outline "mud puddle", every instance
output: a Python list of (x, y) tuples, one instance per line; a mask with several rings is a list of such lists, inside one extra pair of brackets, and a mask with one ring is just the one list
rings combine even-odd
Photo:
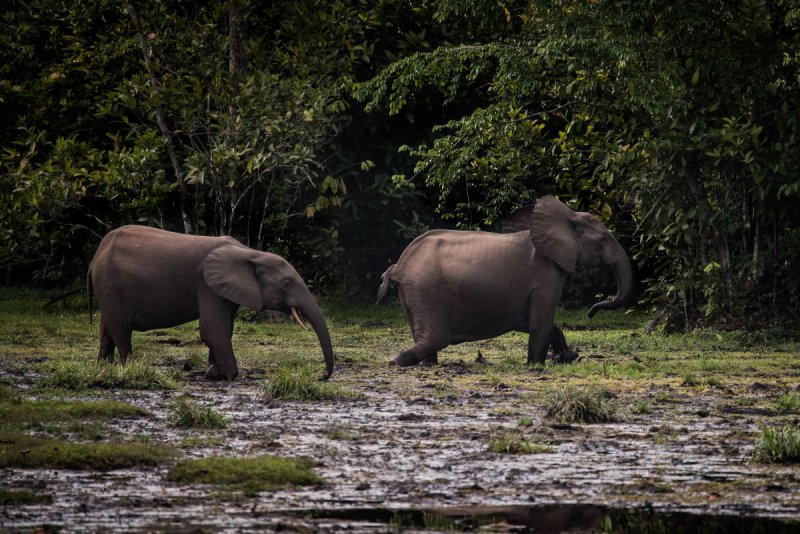
[[(51, 497), (51, 503), (0, 508), (0, 530), (84, 532), (109, 531), (353, 531), (358, 532), (492, 529), (515, 531), (590, 531), (617, 525), (665, 524), (663, 531), (691, 532), (697, 524), (724, 531), (729, 520), (738, 532), (748, 524), (769, 526), (765, 531), (780, 532), (800, 528), (800, 480), (795, 466), (764, 466), (748, 461), (760, 419), (746, 414), (731, 414), (715, 408), (724, 393), (675, 398), (664, 407), (647, 414), (625, 413), (614, 423), (587, 425), (560, 424), (545, 419), (542, 407), (512, 387), (467, 394), (455, 389), (426, 387), (425, 380), (439, 385), (460, 370), (445, 367), (434, 377), (419, 371), (394, 370), (388, 377), (347, 376), (360, 397), (328, 402), (266, 402), (256, 380), (241, 380), (231, 384), (211, 384), (192, 377), (183, 389), (198, 401), (227, 415), (230, 426), (219, 431), (174, 429), (169, 423), (169, 405), (180, 392), (114, 391), (110, 396), (146, 408), (153, 416), (112, 423), (108, 432), (117, 439), (134, 437), (181, 447), (186, 457), (272, 455), (313, 458), (316, 472), (327, 481), (323, 487), (287, 489), (245, 497), (205, 485), (180, 485), (164, 481), (169, 466), (105, 472), (7, 469), (0, 472), (3, 488), (28, 489)], [(510, 429), (547, 448), (536, 454), (496, 454), (488, 451), (490, 436)], [(632, 405), (637, 397), (616, 399), (622, 405)]]

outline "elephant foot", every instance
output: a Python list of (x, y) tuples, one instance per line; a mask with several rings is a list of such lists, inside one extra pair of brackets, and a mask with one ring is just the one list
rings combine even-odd
[(533, 365), (544, 364), (546, 360), (546, 356), (534, 357), (529, 356), (527, 360), (527, 364), (529, 365)]
[(579, 354), (568, 347), (564, 347), (566, 348), (561, 352), (553, 355), (553, 362), (559, 364), (572, 363), (580, 358)]
[(226, 378), (221, 372), (216, 364), (211, 364), (207, 369), (205, 376), (206, 380), (222, 380)]
[(427, 355), (422, 361), (422, 365), (427, 366), (433, 366), (438, 364), (438, 353), (435, 352), (435, 353)]
[(414, 353), (409, 350), (400, 354), (394, 358), (391, 362), (391, 364), (403, 367), (413, 366), (419, 364), (420, 360), (418, 356)]

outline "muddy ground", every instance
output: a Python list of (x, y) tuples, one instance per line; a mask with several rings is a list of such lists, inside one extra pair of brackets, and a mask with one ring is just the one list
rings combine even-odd
[[(359, 341), (338, 339), (339, 366), (332, 382), (344, 384), (355, 397), (326, 401), (270, 401), (264, 399), (263, 382), (270, 371), (242, 362), (242, 376), (233, 383), (206, 382), (200, 370), (180, 370), (180, 361), (170, 361), (163, 368), (182, 380), (181, 391), (109, 391), (75, 395), (79, 399), (114, 398), (145, 408), (152, 416), (112, 421), (107, 427), (108, 437), (137, 437), (182, 448), (186, 457), (276, 455), (314, 458), (316, 471), (327, 483), (320, 488), (292, 488), (248, 497), (209, 486), (173, 484), (163, 480), (169, 466), (107, 472), (9, 469), (0, 471), (3, 488), (28, 489), (52, 496), (52, 503), (0, 507), (0, 531), (166, 531), (185, 532), (269, 530), (310, 531), (375, 531), (468, 529), (555, 531), (609, 529), (602, 515), (609, 509), (697, 514), (738, 518), (773, 518), (800, 529), (800, 471), (796, 465), (765, 465), (750, 461), (756, 435), (774, 413), (760, 402), (786, 391), (787, 384), (777, 384), (768, 376), (695, 387), (680, 386), (679, 379), (639, 380), (630, 388), (624, 380), (610, 392), (618, 408), (615, 422), (596, 424), (569, 424), (547, 419), (537, 394), (568, 379), (551, 368), (515, 370), (513, 377), (474, 363), (474, 346), (441, 354), (439, 366), (402, 369), (386, 366), (384, 361), (354, 357)], [(219, 430), (179, 430), (169, 423), (168, 404), (182, 393), (229, 416), (229, 427)], [(529, 441), (550, 447), (537, 454), (499, 454), (488, 451), (488, 441), (504, 429), (520, 431)], [(17, 359), (8, 371), (21, 392), (37, 383), (36, 367)], [(489, 355), (518, 338), (479, 345)], [(587, 350), (578, 365), (591, 365), (592, 358), (609, 358)], [(590, 384), (603, 378), (586, 372), (579, 381)], [(751, 403), (733, 403), (744, 395), (756, 400)], [(315, 360), (313, 338), (306, 342)], [(401, 346), (406, 334), (395, 335)]]

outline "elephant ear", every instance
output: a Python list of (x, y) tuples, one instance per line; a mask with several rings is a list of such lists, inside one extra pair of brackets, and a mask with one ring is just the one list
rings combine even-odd
[(515, 233), (523, 231), (528, 231), (530, 228), (531, 219), (534, 208), (534, 204), (530, 204), (521, 207), (514, 211), (503, 223), (501, 229), (501, 233)]
[(257, 253), (243, 246), (233, 245), (224, 245), (217, 248), (207, 255), (202, 266), (203, 279), (215, 293), (242, 306), (258, 311), (263, 308), (261, 290), (256, 275), (255, 266), (251, 261)]
[(550, 194), (539, 199), (534, 208), (530, 222), (531, 238), (536, 249), (556, 263), (560, 268), (567, 272), (574, 272), (578, 256), (578, 243), (574, 228), (575, 212), (565, 204), (557, 200)]

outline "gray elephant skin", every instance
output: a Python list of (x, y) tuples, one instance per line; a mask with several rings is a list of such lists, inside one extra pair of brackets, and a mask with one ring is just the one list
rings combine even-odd
[(200, 337), (209, 349), (207, 378), (234, 380), (239, 373), (231, 341), (235, 314), (240, 305), (257, 311), (272, 310), (289, 314), (303, 326), (303, 315), (317, 334), (326, 367), (324, 378), (330, 377), (335, 366), (330, 337), (323, 314), (301, 277), (289, 262), (277, 255), (248, 248), (231, 237), (211, 237), (180, 234), (143, 226), (129, 225), (110, 232), (101, 241), (87, 272), (87, 289), (91, 319), (91, 295), (94, 290), (101, 313), (99, 328), (100, 348), (98, 358), (113, 361), (115, 346), (124, 365), (132, 351), (131, 332), (176, 326), (199, 318)]
[[(624, 250), (602, 222), (589, 213), (576, 211), (549, 195), (541, 198), (532, 209), (523, 209), (511, 216), (502, 233), (444, 230), (432, 230), (416, 238), (405, 250), (398, 261), (383, 273), (377, 301), (383, 298), (391, 281), (398, 283), (400, 301), (411, 329), (414, 346), (395, 357), (393, 362), (401, 366), (415, 365), (421, 362), (436, 363), (438, 351), (452, 344), (491, 338), (513, 330), (529, 333), (527, 363), (544, 363), (549, 344), (561, 334), (553, 324), (566, 276), (579, 265), (609, 265), (614, 271), (617, 283), (617, 295), (592, 305), (589, 311), (590, 318), (600, 309), (616, 309), (626, 304), (632, 293), (633, 284), (631, 264)], [(523, 230), (517, 226), (523, 217), (529, 228)]]

